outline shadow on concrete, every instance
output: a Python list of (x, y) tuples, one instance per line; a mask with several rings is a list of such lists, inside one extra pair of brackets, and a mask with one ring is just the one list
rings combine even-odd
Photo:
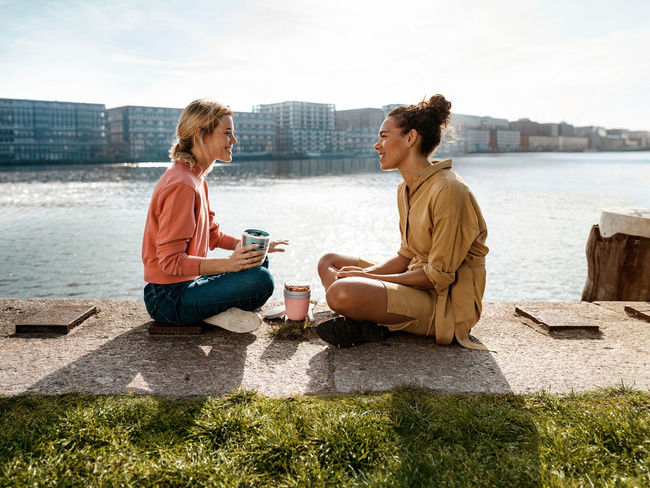
[[(328, 348), (329, 359), (327, 385), (329, 390), (341, 393), (354, 393), (387, 391), (400, 386), (411, 385), (443, 393), (479, 394), (484, 393), (508, 393), (512, 390), (491, 352), (466, 349), (457, 344), (446, 346), (437, 345), (433, 339), (402, 333), (395, 334), (385, 341), (347, 349)], [(314, 386), (320, 386), (323, 382), (322, 376), (313, 372), (312, 376), (317, 379)]]
[(64, 336), (46, 338), (42, 335), (14, 337), (10, 332), (20, 315), (28, 315), (48, 304), (42, 300), (24, 301), (4, 299), (0, 327), (1, 336), (0, 379), (3, 394), (35, 393), (40, 394), (85, 393), (92, 394), (122, 394), (128, 392), (176, 397), (226, 394), (243, 387), (271, 396), (388, 391), (400, 386), (412, 385), (443, 393), (507, 393), (513, 391), (497, 362), (498, 354), (465, 349), (461, 345), (440, 346), (432, 339), (402, 333), (394, 334), (386, 342), (367, 344), (348, 349), (339, 349), (329, 346), (312, 333), (297, 339), (270, 338), (268, 324), (253, 334), (234, 334), (218, 328), (208, 328), (199, 336), (151, 336), (146, 327), (150, 320), (141, 302), (98, 301), (100, 312)]
[(230, 393), (241, 385), (249, 345), (257, 339), (254, 334), (234, 334), (218, 328), (211, 328), (199, 336), (150, 336), (145, 323), (118, 336), (45, 377), (30, 386), (26, 393), (53, 394), (72, 392), (85, 392), (95, 394), (119, 394), (131, 391), (144, 394), (175, 396), (187, 396)]

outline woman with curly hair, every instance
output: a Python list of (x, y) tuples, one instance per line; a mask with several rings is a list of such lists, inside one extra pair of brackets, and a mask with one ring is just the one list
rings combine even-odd
[(438, 344), (450, 344), (454, 338), (466, 348), (485, 349), (469, 340), (469, 330), (479, 321), (486, 280), (485, 264), (487, 228), (477, 201), (465, 182), (452, 169), (452, 160), (430, 161), (431, 157), (439, 145), (450, 118), (451, 103), (440, 94), (414, 105), (400, 106), (391, 111), (381, 125), (378, 140), (373, 148), (378, 152), (382, 171), (398, 170), (403, 178), (397, 193), (401, 245), (396, 255), (384, 263), (376, 264), (361, 258), (336, 254), (326, 254), (319, 261), (318, 269), (329, 307), (340, 316), (324, 321), (317, 326), (317, 332), (323, 340), (338, 347), (349, 347), (364, 343), (383, 340), (393, 331), (402, 331), (424, 336), (434, 336)]

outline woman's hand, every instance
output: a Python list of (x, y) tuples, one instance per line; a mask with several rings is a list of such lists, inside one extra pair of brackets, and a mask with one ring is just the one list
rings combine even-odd
[(236, 272), (255, 267), (261, 265), (264, 260), (264, 251), (255, 250), (258, 248), (258, 243), (246, 246), (237, 246), (232, 255), (228, 259), (228, 264), (229, 272)]
[(369, 269), (367, 268), (365, 269), (360, 267), (354, 266), (344, 266), (336, 272), (336, 278), (339, 279), (350, 277), (362, 277), (371, 278), (375, 279), (375, 276), (373, 276), (368, 273)]
[(270, 242), (269, 247), (267, 251), (268, 253), (277, 252), (285, 252), (285, 248), (279, 248), (276, 246), (283, 245), (289, 245), (289, 241), (287, 240), (281, 239), (283, 240), (274, 240)]

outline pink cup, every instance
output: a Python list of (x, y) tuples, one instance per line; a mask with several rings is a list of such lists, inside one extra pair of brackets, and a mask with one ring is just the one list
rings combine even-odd
[(309, 282), (297, 280), (293, 280), (285, 282), (284, 292), (284, 296), (286, 315), (289, 320), (298, 321), (304, 320), (308, 315), (311, 294)]

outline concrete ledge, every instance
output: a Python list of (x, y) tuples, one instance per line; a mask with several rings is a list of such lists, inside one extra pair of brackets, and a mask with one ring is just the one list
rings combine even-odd
[[(636, 302), (485, 302), (483, 317), (472, 332), (472, 338), (496, 352), (466, 350), (458, 345), (438, 347), (432, 339), (399, 334), (382, 343), (366, 344), (352, 349), (334, 349), (311, 333), (298, 340), (277, 339), (270, 335), (271, 325), (266, 323), (253, 334), (233, 334), (219, 328), (208, 328), (201, 335), (151, 337), (148, 328), (151, 322), (142, 302), (101, 300), (22, 300), (8, 298), (0, 300), (0, 395), (81, 393), (104, 394), (138, 393), (170, 396), (221, 395), (238, 388), (255, 390), (264, 395), (279, 397), (300, 394), (319, 394), (387, 391), (397, 385), (414, 384), (442, 393), (487, 394), (537, 392), (543, 390), (558, 393), (576, 392), (623, 384), (650, 391), (650, 323), (625, 313), (625, 306), (646, 310), (648, 304)], [(15, 334), (16, 323), (54, 305), (98, 308), (96, 312), (66, 334)], [(598, 334), (577, 330), (548, 331), (516, 312), (516, 308), (552, 310), (555, 317), (565, 314), (598, 327)], [(328, 312), (323, 303), (314, 307), (317, 317)], [(271, 302), (265, 309), (278, 305)]]

